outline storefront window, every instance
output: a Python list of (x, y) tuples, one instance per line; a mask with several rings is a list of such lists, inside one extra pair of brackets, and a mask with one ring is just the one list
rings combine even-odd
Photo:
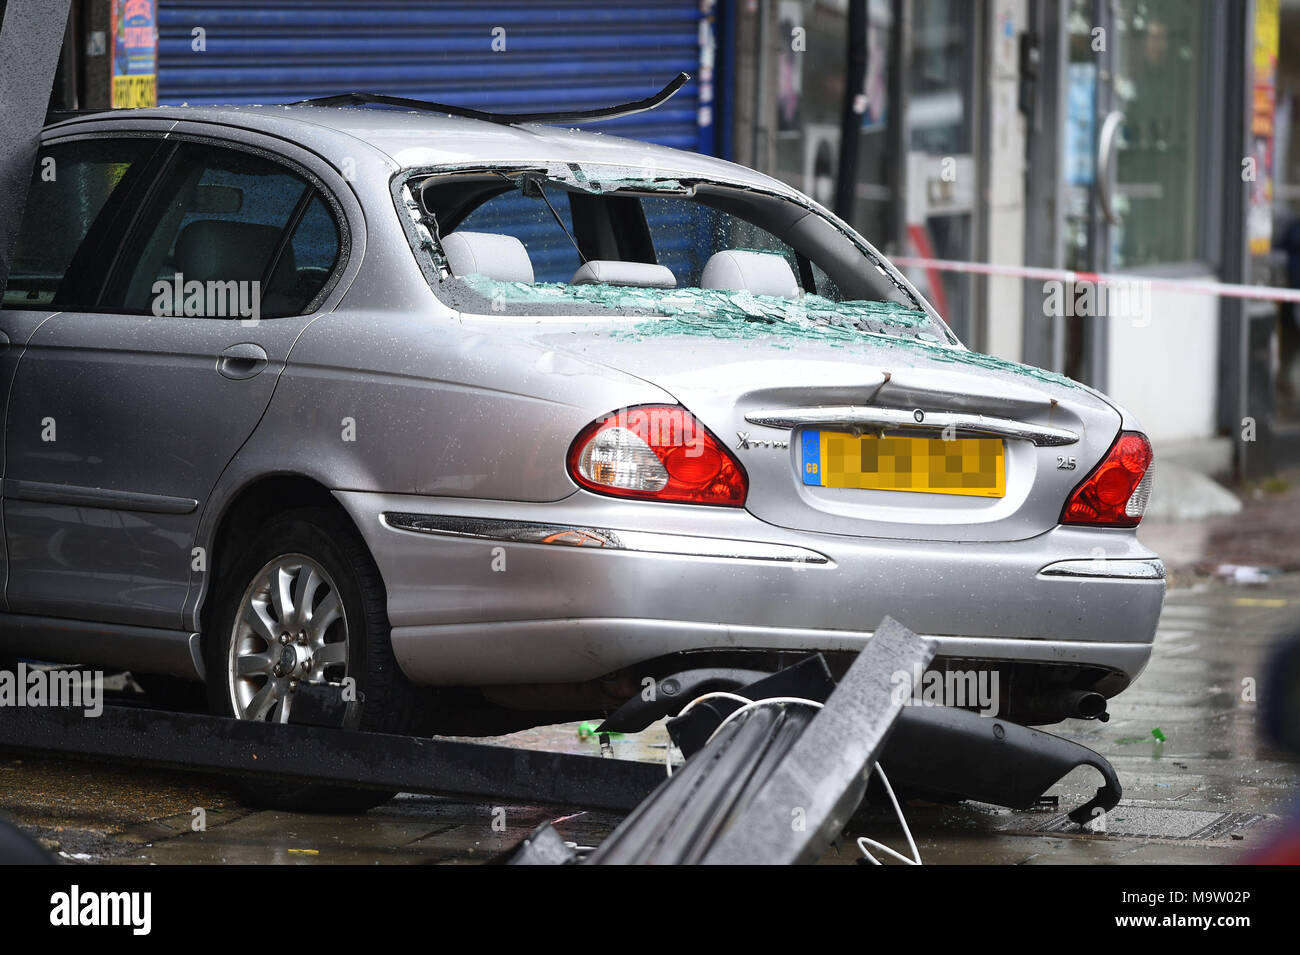
[[(844, 0), (780, 0), (777, 5), (776, 52), (777, 58), (776, 146), (777, 176), (803, 190), (828, 208), (834, 206), (836, 178), (840, 159), (841, 113), (846, 92), (848, 11)], [(886, 0), (873, 0), (868, 4), (867, 77), (851, 224), (871, 241), (884, 249), (892, 244), (890, 208), (895, 180), (888, 165), (888, 58), (890, 54), (891, 4)]]
[[(764, 73), (774, 78), (775, 174), (834, 209), (841, 152), (843, 113), (846, 97), (857, 107), (857, 156), (851, 203), (846, 217), (855, 228), (885, 252), (901, 252), (929, 258), (973, 259), (976, 253), (973, 236), (977, 173), (973, 153), (977, 6), (964, 0), (911, 0), (906, 6), (911, 27), (909, 48), (900, 51), (896, 18), (900, 5), (892, 0), (866, 0), (865, 75), (861, 89), (847, 89), (850, 56), (848, 0), (776, 0), (774, 20), (776, 37), (767, 47), (773, 60)], [(972, 282), (965, 276), (919, 270), (908, 273), (963, 339), (970, 339), (974, 324)], [(892, 87), (902, 80), (906, 116), (895, 116), (900, 90)], [(915, 180), (904, 198), (900, 190), (905, 179)]]
[(1202, 211), (1212, 201), (1202, 193), (1202, 156), (1206, 145), (1202, 117), (1205, 106), (1205, 27), (1210, 11), (1204, 0), (1118, 0), (1112, 5), (1089, 0), (1072, 0), (1069, 10), (1070, 61), (1067, 72), (1067, 113), (1063, 133), (1066, 192), (1066, 258), (1071, 268), (1108, 271), (1196, 261), (1204, 257), (1201, 231)]
[(1192, 261), (1200, 257), (1198, 215), (1203, 198), (1199, 187), (1202, 95), (1202, 78), (1205, 73), (1203, 31), (1206, 12), (1203, 4), (1177, 0), (1120, 0), (1116, 7), (1115, 105), (1125, 116), (1116, 157), (1116, 211), (1121, 220), (1115, 236), (1114, 267), (1123, 268), (1148, 264)]

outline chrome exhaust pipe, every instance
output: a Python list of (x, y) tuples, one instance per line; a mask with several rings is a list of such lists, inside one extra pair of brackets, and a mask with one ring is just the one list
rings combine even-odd
[(1097, 719), (1104, 723), (1110, 719), (1107, 710), (1107, 700), (1103, 695), (1095, 691), (1085, 690), (1075, 690), (1066, 695), (1066, 707), (1073, 716), (1084, 719)]

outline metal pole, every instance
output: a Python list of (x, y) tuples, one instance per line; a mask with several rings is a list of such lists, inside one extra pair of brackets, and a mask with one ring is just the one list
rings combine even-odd
[(861, 132), (865, 82), (868, 64), (866, 0), (850, 0), (848, 13), (847, 66), (845, 85), (841, 107), (841, 131), (834, 211), (845, 221), (853, 225), (855, 206), (859, 147)]
[(0, 127), (5, 133), (0, 139), (0, 295), (7, 283), (9, 265), (20, 226), (29, 183), (67, 25), (71, 0), (7, 0), (0, 25)]

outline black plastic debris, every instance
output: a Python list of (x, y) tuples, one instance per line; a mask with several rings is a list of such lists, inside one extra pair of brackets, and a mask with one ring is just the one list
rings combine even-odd
[[(821, 702), (826, 700), (837, 684), (821, 654), (814, 654), (773, 674), (742, 668), (708, 667), (682, 671), (656, 681), (656, 692), (649, 701), (639, 694), (620, 707), (598, 728), (597, 732), (640, 732), (660, 718), (679, 712), (687, 703), (707, 693), (718, 691), (731, 691), (752, 700), (785, 696), (809, 698)], [(668, 724), (670, 734), (681, 751), (688, 756), (700, 748), (721, 720), (741, 704), (715, 697), (700, 704), (685, 716), (673, 718)]]
[(1013, 809), (1033, 809), (1044, 792), (1069, 772), (1082, 764), (1095, 767), (1105, 780), (1093, 799), (1069, 813), (1069, 820), (1081, 825), (1091, 819), (1097, 810), (1109, 811), (1119, 803), (1123, 791), (1112, 765), (1093, 750), (1064, 738), (1000, 719), (984, 717), (973, 711), (948, 707), (912, 707), (902, 714), (881, 759), (895, 788), (910, 795), (942, 800), (970, 799)]
[(639, 100), (613, 105), (582, 110), (505, 114), (474, 109), (456, 105), (360, 91), (295, 101), (288, 105), (307, 106), (353, 106), (374, 105), (440, 113), (506, 125), (533, 124), (552, 124), (573, 125), (610, 120), (650, 110), (662, 105), (690, 80), (689, 74), (680, 72), (656, 93)]

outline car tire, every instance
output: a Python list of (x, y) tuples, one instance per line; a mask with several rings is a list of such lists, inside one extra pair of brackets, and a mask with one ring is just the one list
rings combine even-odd
[[(312, 508), (289, 511), (267, 522), (215, 587), (211, 628), (205, 640), (208, 701), (214, 715), (281, 722), (285, 704), (292, 714), (293, 681), (341, 683), (348, 676), (355, 680), (357, 704), (349, 708), (348, 729), (403, 734), (415, 725), (420, 705), (419, 691), (403, 676), (392, 654), (385, 592), (381, 576), (359, 534), (343, 515), (328, 509)], [(325, 785), (246, 780), (239, 787), (249, 800), (268, 807), (309, 812), (363, 812), (388, 800), (394, 793)], [(285, 670), (286, 654), (294, 658), (293, 669)]]

